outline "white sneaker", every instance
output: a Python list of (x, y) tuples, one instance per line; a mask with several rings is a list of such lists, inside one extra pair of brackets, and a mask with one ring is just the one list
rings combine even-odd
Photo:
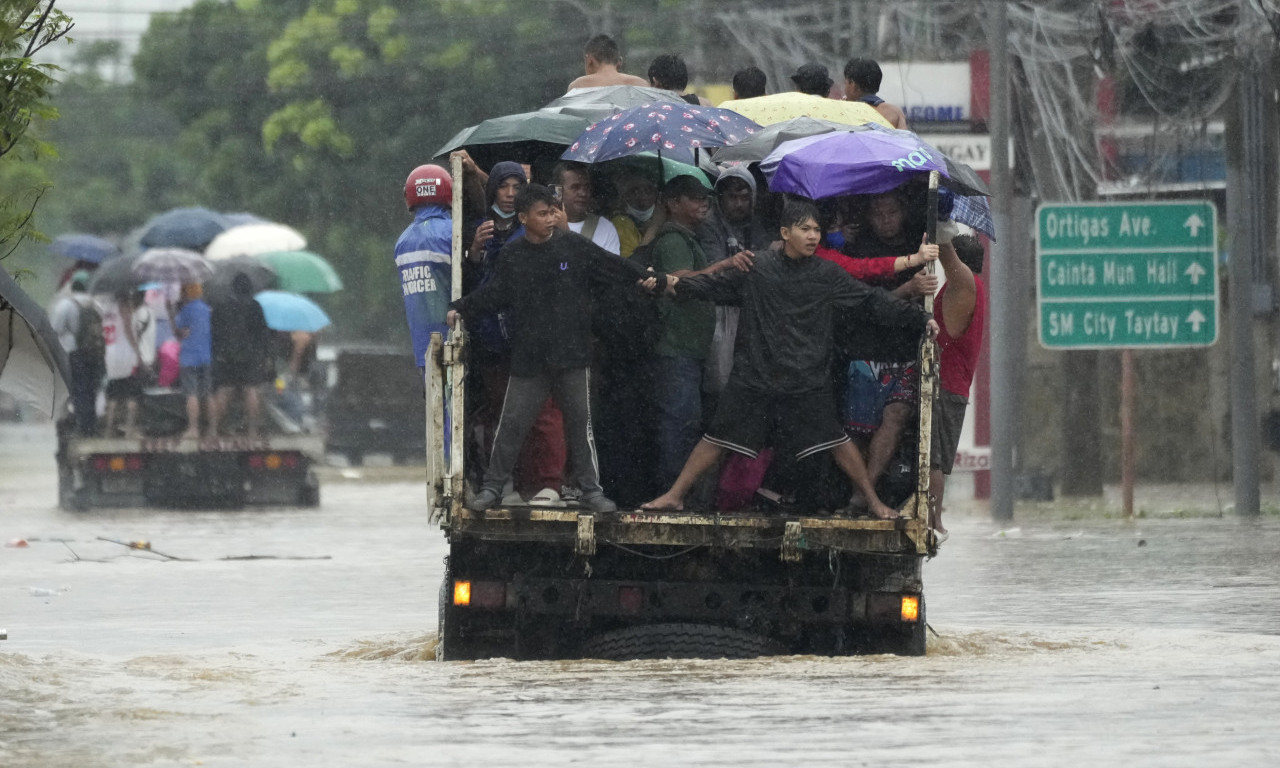
[(565, 505), (561, 498), (559, 492), (551, 488), (544, 488), (528, 501), (530, 506), (541, 507), (564, 507)]
[(504, 487), (500, 502), (503, 507), (518, 506), (523, 506), (525, 502), (522, 496), (514, 490), (513, 481), (508, 481)]

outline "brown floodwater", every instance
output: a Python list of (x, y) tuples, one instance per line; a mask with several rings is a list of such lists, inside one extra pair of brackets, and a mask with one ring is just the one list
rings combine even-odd
[[(1021, 766), (1036, 765), (1275, 765), (1280, 759), (1275, 733), (1280, 707), (1280, 520), (1215, 519), (1022, 522), (1003, 528), (978, 517), (952, 516), (952, 538), (924, 570), (931, 634), (927, 657), (784, 658), (745, 661), (539, 662), (436, 663), (433, 654), (437, 591), (446, 546), (425, 518), (423, 487), (404, 472), (366, 472), (325, 485), (320, 508), (225, 511), (110, 510), (68, 514), (57, 509), (51, 427), (0, 424), (0, 544), (23, 538), (29, 546), (0, 549), (0, 705), (0, 766), (262, 766), (715, 765)], [(154, 553), (131, 550), (98, 538), (150, 542)]]

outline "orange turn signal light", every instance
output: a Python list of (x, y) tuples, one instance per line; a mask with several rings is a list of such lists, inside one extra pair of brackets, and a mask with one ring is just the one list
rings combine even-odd
[(454, 581), (453, 600), (454, 605), (463, 606), (469, 605), (471, 601), (471, 581)]
[(919, 618), (919, 602), (920, 598), (917, 596), (907, 596), (903, 595), (901, 599), (901, 619), (905, 622), (916, 622)]

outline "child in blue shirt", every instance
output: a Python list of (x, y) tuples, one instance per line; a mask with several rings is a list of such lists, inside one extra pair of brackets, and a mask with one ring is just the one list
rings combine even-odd
[(198, 282), (182, 285), (182, 298), (174, 322), (175, 335), (181, 340), (179, 359), (179, 376), (182, 390), (187, 396), (186, 406), (188, 427), (182, 439), (198, 439), (200, 435), (200, 409), (202, 401), (207, 413), (212, 392), (211, 363), (212, 359), (211, 326), (211, 309), (202, 299), (202, 287)]

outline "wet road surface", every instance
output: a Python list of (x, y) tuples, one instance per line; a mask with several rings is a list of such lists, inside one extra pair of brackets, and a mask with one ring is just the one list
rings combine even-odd
[[(976, 516), (952, 516), (952, 538), (924, 573), (932, 634), (927, 657), (788, 658), (736, 661), (435, 663), (433, 634), (444, 541), (423, 519), (423, 487), (402, 473), (326, 484), (320, 508), (223, 512), (136, 510), (67, 513), (57, 510), (51, 428), (0, 424), (0, 542), (24, 538), (28, 547), (0, 547), (0, 670), (0, 766), (207, 766), (736, 765), (1276, 765), (1280, 759), (1275, 733), (1280, 714), (1280, 520), (1215, 519), (1025, 522), (1003, 528)], [(97, 539), (144, 540), (180, 562)]]

